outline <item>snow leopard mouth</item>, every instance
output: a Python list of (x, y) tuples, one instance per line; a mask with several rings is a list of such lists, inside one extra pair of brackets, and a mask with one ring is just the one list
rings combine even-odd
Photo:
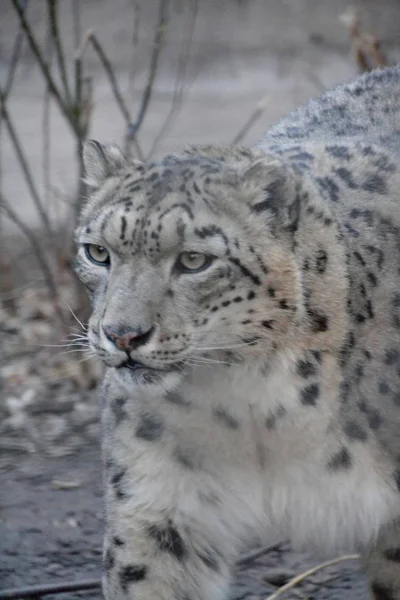
[(132, 358), (128, 357), (126, 360), (116, 367), (117, 370), (123, 369), (127, 369), (130, 371), (135, 373), (139, 371), (143, 371), (157, 373), (165, 373), (177, 370), (178, 366), (177, 364), (172, 364), (166, 365), (168, 366), (164, 368), (156, 367), (152, 367)]
[(128, 357), (129, 358), (116, 367), (118, 370), (121, 369), (126, 368), (134, 372), (140, 369), (144, 369), (153, 371), (157, 371), (158, 370), (148, 366), (141, 362)]

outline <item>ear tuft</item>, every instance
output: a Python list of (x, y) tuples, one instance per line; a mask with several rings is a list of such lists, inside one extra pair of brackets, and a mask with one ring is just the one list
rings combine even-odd
[(85, 173), (84, 180), (87, 185), (94, 189), (99, 189), (105, 180), (113, 175), (128, 164), (126, 159), (119, 148), (114, 145), (102, 145), (98, 142), (94, 140), (89, 140), (83, 144), (83, 160)]
[(241, 175), (247, 187), (252, 187), (255, 192), (251, 204), (252, 212), (260, 215), (264, 214), (271, 219), (271, 225), (290, 230), (296, 229), (299, 216), (299, 203), (297, 191), (296, 177), (291, 168), (278, 158), (266, 155), (257, 158), (244, 168)]

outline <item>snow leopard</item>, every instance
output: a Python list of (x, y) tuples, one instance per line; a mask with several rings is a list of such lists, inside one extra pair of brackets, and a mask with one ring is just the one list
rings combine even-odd
[(375, 600), (400, 600), (400, 68), (371, 72), (323, 94), (271, 127), (257, 147), (208, 145), (190, 147), (147, 164), (126, 156), (117, 146), (88, 140), (83, 152), (89, 198), (82, 206), (76, 234), (77, 250), (76, 271), (91, 297), (93, 309), (88, 326), (88, 345), (106, 366), (102, 392), (103, 457), (106, 513), (103, 580), (104, 597), (108, 600), (226, 600), (233, 568), (248, 540), (290, 539), (295, 546), (331, 554), (350, 550), (361, 554)]

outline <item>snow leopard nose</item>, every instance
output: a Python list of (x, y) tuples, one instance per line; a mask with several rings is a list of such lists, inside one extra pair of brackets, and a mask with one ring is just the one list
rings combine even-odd
[(119, 350), (126, 351), (133, 350), (147, 343), (151, 336), (154, 330), (154, 326), (144, 332), (140, 327), (133, 329), (123, 326), (103, 325), (103, 331), (106, 336)]

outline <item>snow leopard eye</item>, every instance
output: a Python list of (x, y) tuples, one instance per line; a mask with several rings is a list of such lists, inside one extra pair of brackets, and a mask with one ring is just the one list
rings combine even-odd
[(86, 255), (89, 260), (95, 264), (102, 266), (108, 266), (110, 263), (110, 256), (108, 251), (103, 247), (99, 245), (91, 244), (85, 244), (85, 249)]
[(209, 267), (213, 260), (213, 257), (201, 253), (193, 252), (182, 252), (178, 258), (176, 265), (177, 270), (181, 273), (194, 273), (202, 271)]

